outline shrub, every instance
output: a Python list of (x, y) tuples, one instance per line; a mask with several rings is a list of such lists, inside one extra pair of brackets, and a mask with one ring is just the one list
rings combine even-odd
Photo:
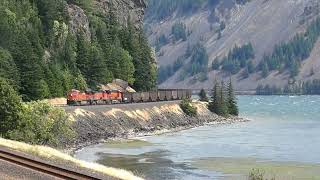
[(191, 117), (193, 117), (197, 116), (198, 112), (197, 114), (197, 108), (193, 106), (192, 107), (191, 100), (189, 99), (183, 99), (180, 104), (180, 108), (182, 109), (185, 114)]
[[(265, 178), (264, 179), (265, 172), (261, 170), (257, 169), (252, 169), (252, 170), (249, 174), (248, 180), (269, 180)], [(275, 180), (275, 178), (271, 178), (270, 180)]]
[(23, 106), (23, 116), (20, 124), (18, 128), (10, 132), (10, 138), (14, 140), (23, 141), (31, 144), (46, 145), (56, 147), (65, 146), (65, 143), (70, 141), (75, 135), (75, 134), (71, 127), (72, 123), (64, 110), (53, 106), (44, 101), (34, 101), (36, 102), (25, 103)]

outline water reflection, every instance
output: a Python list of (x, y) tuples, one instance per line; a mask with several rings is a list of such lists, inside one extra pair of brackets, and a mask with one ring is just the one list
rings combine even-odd
[(134, 172), (134, 173), (147, 179), (161, 180), (166, 179), (185, 179), (186, 176), (198, 177), (203, 179), (204, 178), (209, 178), (209, 176), (203, 175), (195, 172), (196, 168), (191, 168), (188, 164), (184, 163), (177, 163), (167, 158), (171, 153), (168, 151), (163, 151), (159, 150), (159, 151), (148, 152), (137, 155), (110, 154), (106, 153), (100, 153), (96, 154), (101, 158), (97, 162), (105, 165), (128, 170)]

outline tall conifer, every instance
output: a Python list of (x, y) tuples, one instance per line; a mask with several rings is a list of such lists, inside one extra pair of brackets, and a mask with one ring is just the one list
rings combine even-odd
[(229, 83), (227, 90), (228, 96), (227, 98), (228, 112), (230, 115), (238, 116), (239, 114), (239, 112), (236, 99), (234, 93), (232, 82), (231, 77)]

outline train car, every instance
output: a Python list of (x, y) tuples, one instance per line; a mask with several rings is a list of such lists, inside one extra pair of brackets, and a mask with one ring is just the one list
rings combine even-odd
[(179, 100), (183, 99), (183, 90), (177, 90), (178, 96), (178, 100)]
[(192, 90), (186, 90), (187, 92), (187, 97), (185, 98), (190, 99), (192, 98)]
[(187, 90), (182, 90), (182, 94), (184, 100), (185, 99), (187, 98)]
[(172, 90), (172, 100), (178, 100), (178, 91), (176, 90)]
[(166, 95), (165, 91), (158, 91), (158, 101), (165, 101), (166, 99)]
[(170, 90), (166, 90), (165, 92), (166, 100), (171, 101), (169, 100), (173, 100), (172, 95), (172, 91)]
[(158, 101), (158, 92), (156, 91), (153, 91), (149, 92), (149, 94), (150, 102), (154, 102)]
[(142, 92), (140, 93), (141, 99), (141, 101), (144, 102), (149, 102), (150, 100), (150, 93), (148, 92)]
[(137, 103), (142, 101), (141, 97), (141, 93), (133, 93), (132, 96), (133, 101), (131, 102)]

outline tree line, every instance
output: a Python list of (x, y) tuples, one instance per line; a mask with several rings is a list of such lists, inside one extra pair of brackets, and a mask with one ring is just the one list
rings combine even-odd
[[(156, 66), (152, 53), (142, 29), (138, 30), (129, 21), (127, 26), (120, 25), (112, 12), (107, 16), (93, 10), (92, 0), (23, 0), (19, 1), (3, 0), (0, 4), (0, 75), (8, 80), (13, 87), (20, 93), (25, 101), (64, 96), (71, 89), (76, 89), (83, 90), (89, 87), (95, 89), (98, 84), (103, 84), (111, 81), (115, 78), (119, 78), (127, 81), (131, 84), (138, 90), (148, 90), (154, 88), (156, 84)], [(77, 5), (84, 9), (89, 21), (91, 38), (86, 35), (81, 29), (77, 34), (72, 33), (68, 26), (69, 20), (69, 16), (65, 10), (68, 3)]]
[(259, 95), (291, 95), (289, 94), (298, 95), (320, 95), (320, 81), (319, 79), (316, 79), (312, 80), (304, 82), (289, 83), (285, 86), (283, 88), (275, 86), (265, 85), (259, 85), (256, 89), (256, 94)]
[(229, 51), (228, 55), (222, 58), (221, 60), (217, 58), (212, 62), (212, 68), (213, 70), (217, 70), (221, 69), (232, 74), (237, 74), (241, 69), (245, 68), (246, 70), (249, 74), (253, 73), (255, 68), (251, 60), (255, 57), (254, 51), (253, 47), (251, 43), (249, 43), (241, 46), (240, 47), (236, 45), (234, 48)]

